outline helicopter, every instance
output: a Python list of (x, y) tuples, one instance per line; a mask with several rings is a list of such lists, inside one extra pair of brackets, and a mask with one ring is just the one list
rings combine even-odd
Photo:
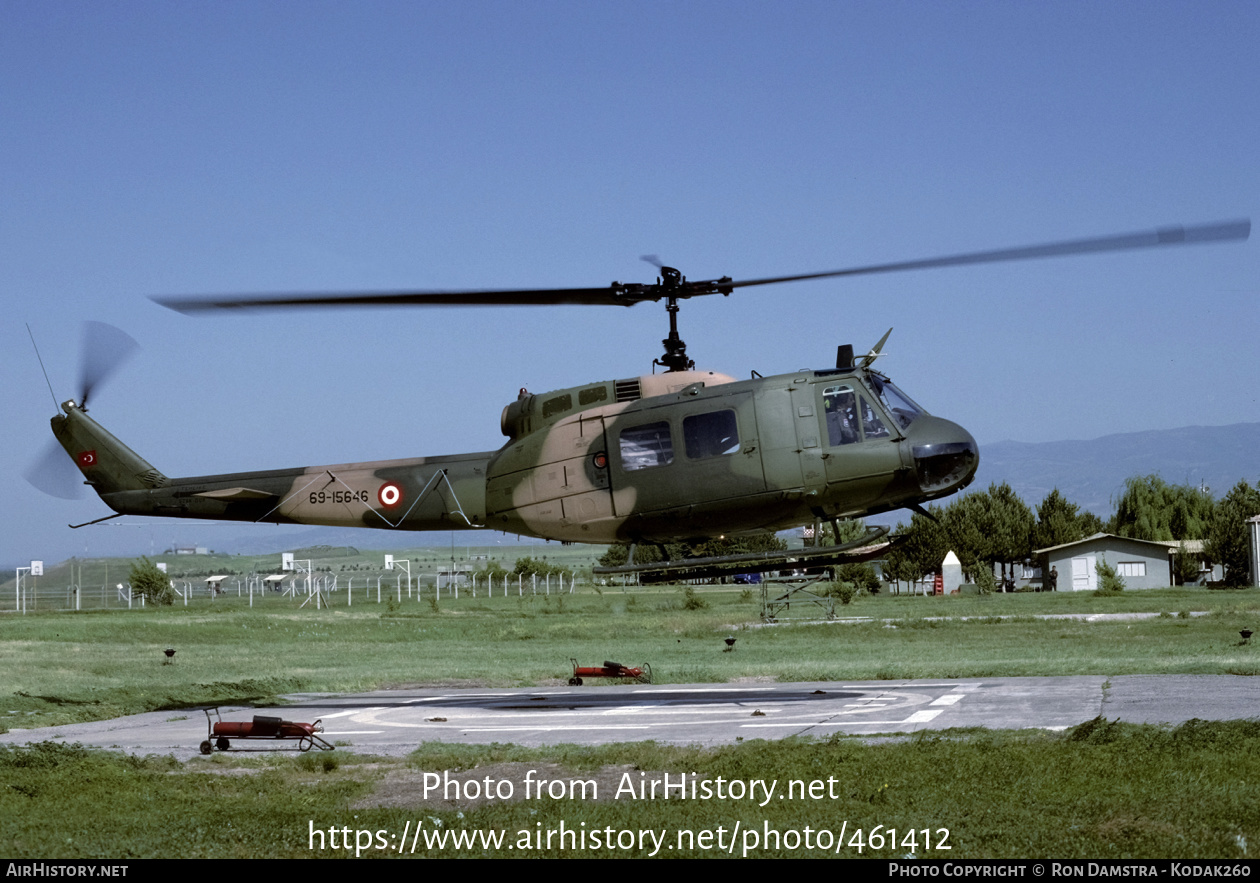
[(486, 529), (562, 542), (653, 544), (779, 531), (825, 520), (857, 518), (903, 508), (925, 513), (924, 504), (959, 492), (972, 481), (979, 463), (979, 445), (962, 425), (929, 413), (874, 366), (892, 330), (860, 358), (849, 343), (838, 346), (835, 366), (743, 379), (696, 368), (678, 332), (679, 301), (751, 287), (805, 280), (1247, 239), (1249, 219), (769, 278), (690, 281), (677, 269), (659, 264), (657, 281), (590, 288), (153, 298), (162, 305), (187, 314), (240, 310), (477, 305), (632, 305), (665, 301), (670, 331), (650, 374), (593, 382), (538, 394), (523, 390), (503, 408), (499, 426), (507, 441), (495, 451), (180, 478), (167, 477), (87, 415), (87, 393), (113, 366), (95, 368), (78, 399), (67, 400), (51, 421), (53, 434), (87, 483), (115, 513), (86, 525), (125, 515), (370, 528), (407, 531)]

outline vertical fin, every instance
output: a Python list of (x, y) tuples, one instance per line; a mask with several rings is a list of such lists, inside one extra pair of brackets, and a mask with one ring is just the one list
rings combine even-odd
[(167, 485), (170, 480), (101, 426), (71, 400), (62, 404), (63, 414), (50, 419), (53, 433), (79, 469), (87, 483), (100, 495), (119, 491), (151, 489)]

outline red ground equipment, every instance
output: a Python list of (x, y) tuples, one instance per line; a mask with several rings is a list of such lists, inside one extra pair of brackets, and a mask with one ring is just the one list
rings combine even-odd
[(210, 755), (213, 750), (226, 751), (231, 747), (231, 739), (272, 740), (297, 740), (297, 750), (307, 751), (314, 746), (326, 751), (335, 748), (318, 734), (323, 732), (322, 722), (318, 719), (313, 723), (290, 722), (277, 717), (255, 715), (250, 722), (222, 721), (218, 707), (204, 710), (207, 718), (208, 738), (199, 745), (202, 755)]
[(568, 682), (570, 686), (581, 686), (584, 678), (620, 678), (633, 679), (640, 683), (651, 684), (651, 669), (649, 664), (645, 663), (639, 668), (629, 668), (617, 662), (605, 661), (602, 667), (579, 667), (576, 659), (571, 658), (573, 669), (573, 675)]

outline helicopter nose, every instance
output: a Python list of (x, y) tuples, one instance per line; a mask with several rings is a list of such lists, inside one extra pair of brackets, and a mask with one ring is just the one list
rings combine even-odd
[(925, 417), (915, 421), (911, 429), (911, 451), (920, 488), (925, 493), (935, 496), (944, 495), (963, 488), (973, 479), (979, 463), (978, 446), (973, 437), (962, 426), (941, 418)]

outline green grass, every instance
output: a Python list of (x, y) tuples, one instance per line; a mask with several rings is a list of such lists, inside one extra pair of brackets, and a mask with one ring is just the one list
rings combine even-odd
[[(1250, 792), (1260, 775), (1260, 723), (1189, 723), (1174, 730), (1092, 721), (1065, 734), (947, 731), (866, 743), (859, 740), (753, 742), (710, 750), (639, 743), (594, 748), (425, 745), (407, 761), (332, 754), (257, 757), (137, 758), (49, 743), (23, 749), (0, 746), (0, 846), (12, 857), (307, 856), (311, 829), (348, 828), (399, 836), (408, 822), (430, 831), (501, 828), (513, 838), (548, 827), (680, 830), (846, 830), (841, 855), (855, 855), (854, 830), (897, 829), (899, 843), (875, 854), (949, 857), (1240, 857), (1260, 846), (1260, 816)], [(651, 662), (657, 682), (720, 682), (749, 677), (788, 680), (1146, 673), (1258, 673), (1260, 645), (1242, 642), (1238, 629), (1260, 630), (1260, 593), (1177, 589), (1125, 593), (1113, 598), (1066, 594), (936, 598), (866, 596), (841, 609), (842, 615), (870, 617), (866, 623), (759, 625), (756, 592), (701, 587), (692, 605), (678, 586), (544, 596), (442, 599), (435, 611), (427, 602), (363, 603), (316, 611), (287, 598), (194, 600), (187, 608), (5, 614), (0, 663), (6, 673), (0, 726), (40, 726), (215, 703), (266, 702), (287, 692), (359, 690), (407, 684), (529, 685), (563, 683), (573, 655), (583, 664)], [(836, 780), (835, 799), (770, 801), (765, 807), (737, 801), (558, 801), (422, 807), (413, 798), (387, 808), (371, 801), (381, 782), (430, 770), (499, 770), (498, 764), (557, 762), (574, 771), (701, 773), (701, 778)], [(1039, 613), (1167, 613), (1142, 621), (1093, 623), (1034, 619)], [(639, 855), (639, 851), (596, 852), (544, 849), (472, 851), (494, 855)], [(781, 845), (751, 853), (779, 858), (820, 854)], [(935, 843), (947, 828), (949, 853), (923, 850), (923, 829)], [(163, 664), (165, 647), (177, 649), (174, 664)], [(722, 652), (731, 633), (738, 638), (734, 652)], [(671, 850), (670, 856), (719, 853)]]
[[(390, 843), (389, 850), (368, 849), (364, 856), (392, 857), (394, 839), (420, 821), (423, 831), (504, 830), (509, 844), (564, 823), (571, 830), (656, 830), (676, 845), (679, 831), (742, 832), (734, 851), (760, 857), (805, 857), (836, 853), (834, 835), (846, 831), (838, 855), (857, 857), (859, 829), (863, 856), (897, 857), (913, 851), (919, 858), (1246, 858), (1260, 843), (1260, 812), (1250, 791), (1260, 775), (1260, 723), (1191, 721), (1172, 730), (1094, 720), (1063, 734), (947, 731), (873, 744), (842, 736), (824, 741), (750, 742), (712, 750), (645, 743), (533, 750), (510, 746), (424, 745), (406, 761), (326, 755), (200, 758), (183, 765), (169, 758), (134, 758), (47, 742), (24, 749), (0, 748), (0, 849), (11, 857), (310, 857), (311, 830), (369, 832), (368, 844)], [(417, 787), (423, 771), (469, 770), (503, 779), (506, 763), (517, 763), (516, 795), (521, 795), (520, 769), (540, 767), (543, 762), (558, 762), (568, 774), (588, 779), (607, 769), (600, 801), (536, 799), (511, 802), (423, 804)], [(817, 798), (746, 800), (610, 799), (622, 774), (638, 780), (638, 772), (696, 773), (700, 780), (769, 780), (783, 794), (791, 781), (822, 782)], [(425, 849), (422, 840), (416, 854), (446, 856), (639, 857), (651, 850), (532, 848)], [(805, 832), (830, 831), (830, 851), (763, 842), (765, 830)], [(412, 794), (384, 807), (371, 796), (386, 778), (411, 777)], [(661, 857), (726, 855), (714, 847), (661, 850)], [(320, 855), (353, 856), (324, 836)], [(924, 849), (924, 828), (933, 845), (949, 845), (950, 850)], [(884, 836), (883, 848), (870, 849), (872, 831)]]
[[(205, 704), (267, 701), (283, 693), (363, 690), (404, 685), (530, 686), (562, 683), (570, 674), (570, 657), (588, 666), (610, 658), (631, 666), (648, 661), (658, 683), (720, 682), (759, 677), (784, 681), (1155, 673), (1260, 674), (1260, 642), (1242, 643), (1237, 632), (1244, 627), (1260, 632), (1260, 593), (1178, 589), (1126, 593), (1113, 599), (1060, 594), (941, 598), (865, 597), (841, 609), (843, 615), (869, 616), (872, 621), (855, 624), (786, 624), (760, 628), (756, 596), (733, 589), (702, 588), (695, 593), (707, 606), (691, 611), (678, 587), (549, 596), (442, 599), (435, 612), (427, 602), (363, 603), (316, 611), (275, 595), (254, 603), (229, 597), (160, 609), (12, 614), (4, 615), (5, 640), (0, 646), (6, 689), (0, 697), (0, 728), (43, 726)], [(1170, 615), (1127, 623), (1034, 619), (1034, 613), (1162, 611)], [(163, 664), (167, 646), (177, 649), (174, 664)], [(736, 635), (735, 652), (725, 652), (724, 637)], [(1209, 610), (1207, 617), (1181, 618), (1188, 610)]]

